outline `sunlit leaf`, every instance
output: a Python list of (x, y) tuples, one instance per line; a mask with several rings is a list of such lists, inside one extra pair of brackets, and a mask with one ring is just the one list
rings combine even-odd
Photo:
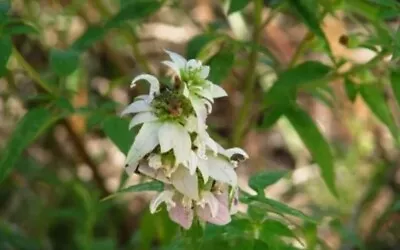
[(1, 154), (0, 165), (0, 182), (4, 179), (13, 167), (16, 162), (25, 148), (42, 133), (52, 124), (58, 119), (55, 117), (47, 110), (43, 108), (37, 108), (29, 111), (18, 123), (4, 150)]
[(331, 149), (328, 143), (323, 136), (315, 123), (312, 119), (304, 110), (297, 106), (290, 108), (286, 109), (285, 115), (288, 119), (296, 131), (299, 135), (303, 142), (310, 152), (313, 158), (316, 162), (320, 168), (322, 177), (325, 183), (333, 195), (338, 196), (338, 195), (335, 183), (335, 174), (333, 161), (334, 161)]
[(231, 0), (229, 6), (228, 14), (239, 11), (246, 7), (249, 3), (251, 1), (247, 0)]
[(222, 50), (210, 59), (209, 65), (211, 69), (210, 73), (209, 78), (212, 82), (216, 84), (220, 84), (222, 80), (224, 80), (228, 75), (229, 74), (234, 62), (234, 54), (231, 52), (226, 50)]
[(62, 76), (66, 76), (70, 74), (76, 70), (78, 66), (79, 62), (79, 52), (74, 50), (64, 50), (52, 49), (50, 52), (50, 65), (52, 69), (57, 75)]
[(128, 151), (133, 142), (134, 136), (135, 136), (134, 132), (130, 131), (129, 128), (129, 122), (128, 120), (113, 116), (114, 117), (109, 117), (104, 120), (102, 128), (105, 133), (125, 155)]
[(8, 60), (12, 52), (12, 42), (9, 36), (3, 36), (1, 37), (0, 38), (0, 77), (5, 75), (5, 74), (7, 71), (7, 66)]
[(288, 173), (286, 170), (275, 170), (273, 171), (269, 171), (258, 173), (254, 175), (251, 176), (249, 180), (249, 186), (253, 189), (257, 191), (258, 193), (262, 193), (265, 188), (276, 183)]

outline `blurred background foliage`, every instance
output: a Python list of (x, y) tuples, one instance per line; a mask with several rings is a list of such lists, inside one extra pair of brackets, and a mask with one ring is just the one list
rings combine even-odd
[[(399, 163), (400, 43), (400, 3), (395, 0), (187, 0), (0, 0), (0, 250), (49, 249), (108, 249), (342, 249), (400, 249), (400, 167)], [(238, 169), (242, 191), (240, 212), (228, 226), (198, 225), (184, 232), (167, 218), (165, 210), (151, 216), (148, 210), (148, 202), (161, 185), (138, 176), (127, 177), (123, 171), (124, 155), (135, 137), (135, 131), (128, 131), (129, 121), (119, 117), (117, 113), (137, 95), (146, 91), (142, 85), (129, 90), (130, 79), (141, 72), (156, 74), (166, 84), (171, 76), (159, 63), (166, 58), (164, 48), (178, 52), (189, 58), (197, 58), (211, 66), (211, 80), (225, 88), (230, 97), (216, 101), (216, 107), (209, 119), (210, 131), (224, 146), (242, 145), (252, 158)]]

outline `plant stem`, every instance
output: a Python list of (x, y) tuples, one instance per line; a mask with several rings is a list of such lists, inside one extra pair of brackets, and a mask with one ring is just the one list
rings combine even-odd
[[(239, 112), (238, 120), (234, 129), (232, 141), (234, 145), (240, 144), (242, 140), (244, 130), (247, 124), (250, 107), (252, 103), (254, 89), (256, 81), (256, 69), (258, 58), (258, 51), (256, 45), (252, 50), (249, 59), (249, 64), (247, 70), (247, 74), (245, 80), (245, 86), (244, 101), (242, 106)], [(253, 42), (258, 46), (261, 36), (261, 31), (260, 26), (262, 25), (261, 20), (263, 4), (263, 0), (254, 0), (255, 9), (254, 18), (253, 38)]]

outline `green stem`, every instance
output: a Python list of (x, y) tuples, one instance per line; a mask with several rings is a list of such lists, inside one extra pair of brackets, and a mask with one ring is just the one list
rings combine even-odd
[[(234, 129), (232, 141), (234, 145), (239, 144), (242, 140), (243, 134), (248, 120), (248, 116), (250, 111), (250, 107), (252, 103), (254, 89), (256, 81), (256, 69), (258, 58), (258, 51), (256, 45), (252, 50), (250, 55), (246, 78), (245, 81), (245, 86), (244, 101), (242, 106), (239, 112), (238, 120)], [(254, 18), (253, 41), (257, 46), (261, 37), (261, 31), (260, 26), (262, 25), (261, 20), (263, 4), (263, 0), (254, 0), (255, 10)]]

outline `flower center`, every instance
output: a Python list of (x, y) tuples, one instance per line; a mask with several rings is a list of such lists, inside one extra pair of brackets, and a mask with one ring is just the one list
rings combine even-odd
[(160, 120), (165, 121), (175, 121), (183, 123), (187, 117), (193, 113), (193, 109), (191, 103), (187, 98), (180, 94), (173, 91), (165, 90), (153, 99), (152, 106), (154, 107), (156, 115)]

